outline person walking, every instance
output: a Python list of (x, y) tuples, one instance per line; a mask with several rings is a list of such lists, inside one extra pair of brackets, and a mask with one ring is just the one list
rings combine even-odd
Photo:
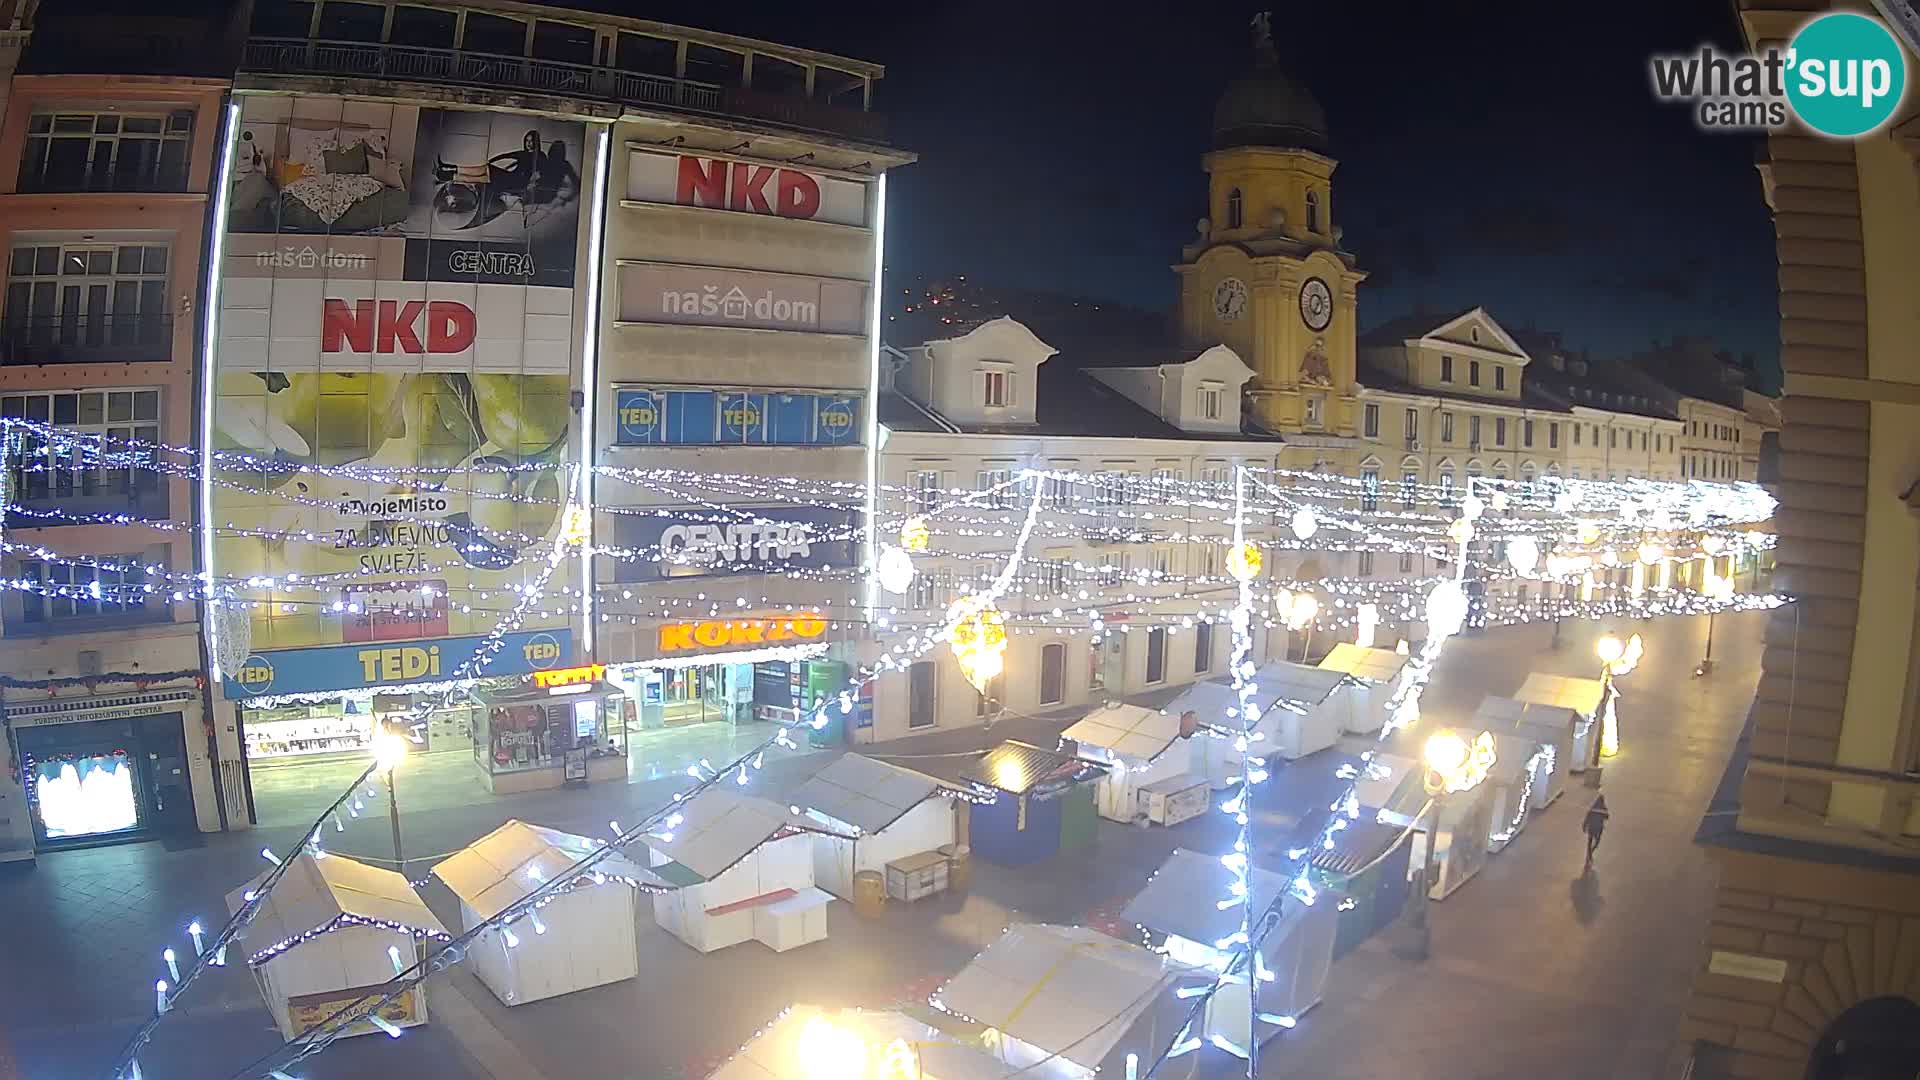
[(1586, 835), (1586, 851), (1585, 870), (1592, 871), (1595, 852), (1601, 840), (1610, 813), (1603, 793), (1596, 796), (1584, 818), (1583, 829)]

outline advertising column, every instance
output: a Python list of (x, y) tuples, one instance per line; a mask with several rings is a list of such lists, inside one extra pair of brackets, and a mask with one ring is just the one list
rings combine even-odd
[[(244, 96), (228, 207), (212, 402), (214, 445), (224, 456), (211, 495), (216, 532), (212, 571), (220, 578), (259, 577), (249, 620), (222, 620), (219, 632), (246, 635), (246, 663), (224, 674), (223, 693), (241, 705), (255, 790), (271, 764), (363, 751), (377, 712), (443, 689), (523, 602), (526, 614), (482, 676), (516, 676), (569, 663), (574, 649), (558, 576), (546, 596), (526, 599), (554, 542), (574, 476), (572, 389), (579, 359), (577, 279), (583, 254), (583, 125), (546, 118), (312, 97)], [(425, 750), (472, 750), (472, 709), (433, 716)]]

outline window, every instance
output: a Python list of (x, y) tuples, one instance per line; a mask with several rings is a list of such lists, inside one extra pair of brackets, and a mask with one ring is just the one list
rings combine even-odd
[(1419, 431), (1418, 418), (1418, 411), (1414, 408), (1406, 408), (1404, 412), (1405, 428), (1405, 435), (1408, 447), (1412, 448), (1418, 445), (1418, 435)]
[(1041, 564), (1041, 583), (1043, 594), (1064, 595), (1069, 589), (1072, 576), (1072, 566), (1070, 558), (1055, 557), (1044, 560)]
[(1152, 501), (1162, 503), (1171, 502), (1176, 496), (1184, 479), (1178, 469), (1160, 467), (1153, 470), (1151, 474)]
[(20, 623), (45, 632), (63, 628), (125, 622), (164, 621), (171, 615), (163, 593), (145, 591), (151, 581), (142, 566), (153, 561), (166, 562), (166, 556), (144, 553), (87, 556), (68, 561), (21, 560), (17, 577), (65, 595), (45, 595), (35, 589), (21, 591)]
[(1150, 552), (1152, 570), (1154, 574), (1163, 578), (1175, 574), (1175, 559), (1173, 545), (1165, 544), (1154, 544)]
[(1147, 635), (1146, 677), (1145, 681), (1149, 686), (1165, 682), (1166, 668), (1167, 629), (1163, 628), (1152, 628)]
[(908, 728), (926, 728), (935, 726), (936, 721), (938, 666), (934, 661), (919, 661), (910, 665), (908, 673), (909, 695)]
[(1318, 428), (1324, 425), (1324, 398), (1319, 395), (1308, 395), (1305, 399), (1305, 426), (1312, 428)]
[(1550, 422), (1548, 433), (1548, 445), (1550, 449), (1557, 449), (1559, 446), (1559, 428), (1557, 422)]
[(1226, 229), (1238, 229), (1243, 226), (1244, 214), (1244, 201), (1240, 189), (1234, 188), (1228, 193), (1226, 208)]
[(1201, 420), (1215, 421), (1222, 419), (1222, 411), (1223, 385), (1204, 381), (1198, 388), (1197, 401), (1197, 411)]
[(1096, 502), (1100, 507), (1110, 509), (1125, 506), (1130, 502), (1132, 476), (1124, 472), (1114, 471), (1105, 471), (1096, 475), (1094, 482)]
[(1592, 439), (1592, 446), (1599, 447), (1599, 430), (1597, 424), (1590, 426), (1590, 432)]
[(1365, 437), (1377, 439), (1379, 435), (1380, 421), (1380, 406), (1370, 403), (1363, 406), (1363, 433)]
[(1502, 447), (1506, 446), (1507, 436), (1507, 420), (1503, 417), (1499, 417), (1495, 419), (1495, 445)]
[(1440, 378), (1441, 383), (1450, 383), (1454, 382), (1453, 357), (1444, 355), (1441, 357)]
[(1380, 474), (1379, 467), (1370, 466), (1362, 469), (1361, 479), (1363, 488), (1362, 507), (1363, 511), (1370, 512), (1377, 511), (1379, 504)]
[(1480, 447), (1482, 439), (1482, 417), (1476, 415), (1469, 417), (1469, 443), (1471, 447), (1476, 448)]
[(1001, 370), (989, 370), (981, 372), (981, 401), (983, 406), (997, 408), (1008, 407), (1012, 401), (1012, 372)]
[(1470, 327), (1470, 340), (1474, 343), (1478, 343), (1480, 339), (1479, 330), (1478, 326)]
[(908, 608), (918, 611), (932, 611), (946, 608), (948, 601), (948, 586), (946, 571), (917, 573), (913, 578), (907, 596)]
[(1534, 445), (1534, 421), (1530, 419), (1526, 419), (1522, 421), (1522, 436), (1523, 446), (1531, 449)]
[(1357, 569), (1357, 576), (1362, 577), (1372, 576), (1374, 572), (1374, 551), (1364, 549), (1358, 552)]
[(1212, 623), (1203, 621), (1195, 625), (1195, 650), (1194, 673), (1197, 675), (1210, 673), (1213, 666), (1213, 647), (1214, 627)]
[(1061, 643), (1050, 643), (1041, 648), (1039, 703), (1044, 706), (1060, 704), (1064, 698), (1065, 660), (1066, 646)]
[(1582, 445), (1582, 436), (1583, 426), (1578, 424), (1571, 425), (1573, 437), (1573, 444), (1576, 446)]
[(912, 476), (913, 495), (916, 509), (921, 513), (931, 513), (938, 507), (942, 487), (940, 470), (927, 469), (915, 471)]
[(1494, 370), (1495, 388), (1499, 390), (1506, 390), (1506, 368), (1502, 365), (1495, 365)]
[(1454, 475), (1451, 467), (1443, 467), (1438, 474), (1439, 486), (1443, 494), (1450, 492), (1454, 485)]
[(1454, 415), (1448, 412), (1442, 412), (1440, 416), (1441, 424), (1441, 443), (1446, 444), (1452, 444), (1455, 438)]
[(1071, 483), (1065, 476), (1049, 475), (1042, 478), (1042, 503), (1047, 509), (1057, 511), (1066, 509), (1069, 504)]
[(1007, 509), (1011, 504), (1011, 471), (1005, 468), (978, 470), (976, 490), (985, 494), (979, 501), (984, 508), (998, 510)]
[(1401, 495), (1402, 509), (1411, 509), (1414, 504), (1418, 485), (1418, 473), (1411, 471), (1403, 472)]
[(20, 192), (116, 191), (120, 192), (185, 191), (194, 115), (192, 109), (159, 113), (85, 112), (32, 115), (18, 182)]
[(153, 389), (67, 391), (0, 395), (0, 416), (50, 425), (72, 434), (114, 440), (103, 447), (122, 462), (105, 465), (96, 451), (100, 443), (53, 446), (35, 430), (22, 431), (18, 456), (11, 464), (13, 497), (32, 508), (55, 502), (75, 511), (84, 510), (75, 502), (100, 502), (99, 511), (129, 511), (128, 497), (135, 498), (134, 513), (164, 515), (166, 488), (158, 471), (123, 463), (126, 455), (139, 452), (120, 443), (128, 439), (159, 441), (160, 391)]
[(1410, 573), (1413, 569), (1413, 552), (1404, 550), (1399, 553), (1399, 563), (1398, 568), (1401, 573)]
[(5, 346), (15, 363), (171, 359), (171, 315), (168, 304), (169, 248), (165, 245), (73, 245), (18, 246), (12, 250), (5, 308)]
[(1004, 693), (1005, 677), (1004, 672), (988, 680), (984, 691), (975, 691), (975, 714), (977, 718), (985, 718), (1003, 709), (1005, 705), (1005, 697)]
[(1218, 578), (1220, 574), (1221, 549), (1215, 542), (1202, 541), (1192, 545), (1193, 559), (1193, 570), (1196, 577), (1206, 580)]
[(1610, 428), (1608, 432), (1608, 445), (1609, 449), (1617, 448), (1617, 429)]
[(1469, 360), (1469, 385), (1473, 387), (1477, 387), (1481, 385), (1481, 363), (1477, 360)]
[(1321, 205), (1318, 193), (1310, 190), (1305, 195), (1305, 218), (1307, 231), (1314, 233), (1321, 233)]

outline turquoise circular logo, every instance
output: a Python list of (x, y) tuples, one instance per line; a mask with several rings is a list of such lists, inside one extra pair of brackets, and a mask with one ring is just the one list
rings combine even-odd
[(1856, 13), (1834, 13), (1817, 18), (1803, 26), (1790, 43), (1786, 95), (1796, 115), (1813, 130), (1833, 137), (1854, 137), (1876, 130), (1892, 116), (1904, 96), (1907, 72), (1903, 51), (1892, 33), (1879, 21)]

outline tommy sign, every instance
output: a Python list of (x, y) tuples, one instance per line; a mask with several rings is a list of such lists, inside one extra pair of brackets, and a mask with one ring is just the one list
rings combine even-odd
[(623, 263), (620, 267), (620, 321), (627, 322), (754, 328), (848, 334), (862, 334), (869, 290), (865, 283), (849, 280), (732, 269), (652, 263)]

